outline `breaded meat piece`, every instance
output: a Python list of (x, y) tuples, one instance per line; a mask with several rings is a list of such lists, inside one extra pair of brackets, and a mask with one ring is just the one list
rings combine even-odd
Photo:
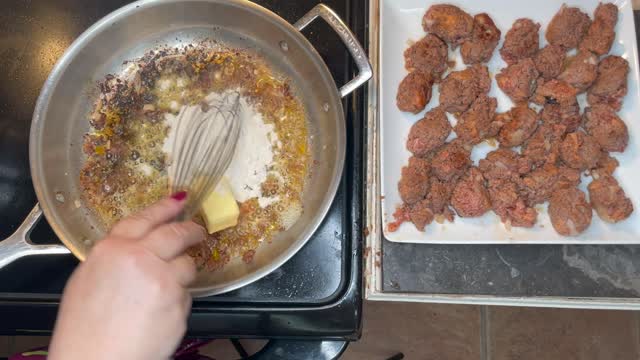
[(586, 51), (582, 51), (573, 56), (568, 58), (565, 62), (564, 69), (558, 77), (558, 80), (564, 81), (576, 89), (579, 93), (583, 92), (593, 84), (597, 76), (598, 58), (590, 52)]
[(504, 42), (500, 52), (502, 59), (508, 64), (512, 64), (521, 59), (532, 57), (535, 55), (539, 48), (539, 36), (538, 32), (541, 24), (535, 23), (530, 19), (521, 18), (516, 20), (505, 36)]
[(576, 236), (583, 232), (589, 227), (592, 217), (592, 208), (586, 198), (585, 193), (574, 187), (570, 187), (556, 190), (552, 195), (549, 202), (548, 212), (552, 224), (554, 228), (560, 235), (567, 236)]
[(499, 133), (497, 138), (502, 147), (509, 147), (518, 146), (524, 143), (535, 131), (538, 125), (538, 114), (533, 110), (527, 106), (527, 103), (513, 107), (508, 113), (501, 114), (501, 118), (504, 123)]
[(439, 89), (440, 93), (439, 99), (440, 105), (446, 111), (450, 113), (461, 113), (467, 110), (472, 103), (479, 95), (488, 93), (491, 85), (491, 81), (487, 66), (477, 64), (460, 71), (454, 71), (447, 75), (440, 85)]
[(448, 65), (448, 52), (447, 45), (439, 38), (432, 34), (427, 34), (426, 36), (406, 49), (404, 53), (405, 67), (409, 72), (419, 71), (425, 74), (430, 75), (435, 82), (439, 82), (442, 75), (446, 70)]
[(421, 157), (425, 157), (433, 150), (444, 144), (452, 129), (445, 113), (439, 106), (427, 112), (423, 118), (415, 123), (411, 128), (408, 136), (407, 145), (407, 149), (416, 156)]
[(633, 211), (633, 205), (630, 199), (628, 198), (616, 179), (612, 175), (601, 174), (588, 185), (588, 189), (590, 201), (593, 208), (602, 220), (611, 223), (616, 223), (629, 217)]
[(535, 66), (534, 62), (531, 58), (527, 58), (521, 60), (502, 69), (496, 76), (496, 80), (499, 88), (515, 103), (527, 102), (530, 97), (534, 94), (536, 87), (536, 82), (539, 74)]
[(500, 39), (501, 33), (487, 13), (482, 13), (474, 16), (472, 36), (462, 43), (460, 51), (464, 63), (470, 65), (472, 64), (488, 62), (491, 58), (496, 47)]
[(451, 199), (451, 205), (459, 216), (464, 217), (477, 217), (482, 215), (491, 209), (491, 204), (488, 192), (485, 185), (485, 181), (480, 171), (476, 168), (472, 167), (468, 171), (456, 185), (453, 191)]
[(595, 140), (603, 150), (610, 152), (623, 152), (627, 147), (629, 140), (629, 134), (626, 124), (620, 118), (613, 109), (606, 105), (594, 105), (585, 109), (584, 116), (584, 128)]
[(467, 13), (456, 6), (445, 4), (437, 4), (431, 6), (423, 16), (422, 25), (425, 31), (436, 35), (454, 48), (471, 36), (473, 28), (473, 18)]
[(535, 65), (541, 77), (545, 80), (549, 80), (557, 77), (561, 73), (566, 56), (565, 50), (561, 46), (547, 45), (536, 53), (533, 59)]
[(601, 148), (597, 141), (591, 136), (581, 131), (577, 131), (572, 133), (567, 134), (560, 146), (560, 157), (566, 166), (582, 171), (594, 168), (595, 167), (600, 156)]
[(627, 93), (627, 78), (629, 71), (629, 65), (626, 59), (619, 56), (611, 55), (602, 59), (598, 65), (597, 77), (592, 86), (588, 89), (587, 100), (590, 105), (605, 104), (617, 111), (621, 109), (623, 99)]
[(433, 82), (431, 77), (420, 72), (411, 72), (402, 80), (399, 86), (396, 98), (397, 107), (402, 111), (416, 114), (423, 110), (431, 99)]
[(594, 13), (594, 19), (582, 41), (579, 46), (580, 50), (589, 51), (599, 56), (604, 55), (608, 53), (615, 39), (615, 29), (618, 18), (618, 9), (616, 5), (612, 3), (600, 3)]
[(551, 20), (547, 28), (545, 35), (548, 42), (552, 45), (560, 46), (566, 49), (576, 48), (580, 43), (587, 32), (591, 24), (591, 20), (588, 15), (576, 7), (570, 7), (563, 5)]
[(496, 136), (501, 127), (501, 123), (494, 121), (497, 104), (497, 99), (482, 94), (471, 104), (470, 108), (459, 116), (454, 130), (458, 138), (467, 144), (473, 145), (479, 143), (485, 139)]
[(404, 203), (410, 205), (415, 203), (423, 199), (429, 189), (429, 161), (424, 159), (410, 156), (408, 165), (402, 168), (401, 173), (401, 178), (398, 184), (398, 188), (400, 196)]

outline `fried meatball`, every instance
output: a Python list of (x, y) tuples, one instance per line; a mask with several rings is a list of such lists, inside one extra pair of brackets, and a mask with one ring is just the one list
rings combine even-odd
[(590, 16), (576, 7), (568, 7), (564, 4), (549, 22), (545, 36), (548, 42), (553, 45), (560, 46), (566, 49), (576, 48), (586, 34), (591, 24)]
[(409, 207), (408, 212), (408, 216), (411, 221), (419, 231), (424, 231), (426, 226), (432, 222), (434, 218), (434, 214), (432, 210), (427, 206), (427, 200), (423, 199), (414, 204)]
[(488, 192), (484, 184), (485, 180), (479, 170), (475, 167), (470, 169), (456, 185), (453, 191), (451, 199), (451, 205), (459, 216), (464, 217), (477, 217), (482, 215), (491, 209), (491, 204)]
[(427, 112), (423, 118), (415, 123), (411, 128), (408, 136), (407, 145), (407, 149), (416, 156), (423, 157), (433, 150), (444, 144), (452, 129), (450, 124), (444, 111), (438, 107)]
[(447, 68), (448, 56), (448, 52), (447, 45), (439, 38), (433, 34), (429, 34), (405, 50), (404, 54), (405, 62), (405, 67), (409, 72), (419, 71), (432, 77), (437, 83), (442, 75)]
[(623, 152), (626, 148), (628, 144), (629, 138), (627, 127), (623, 121), (619, 118), (613, 109), (606, 105), (594, 105), (585, 109), (584, 116), (584, 128), (595, 140), (603, 150), (610, 152)]
[(504, 68), (496, 75), (496, 79), (498, 86), (505, 94), (509, 96), (514, 103), (526, 102), (534, 94), (536, 87), (536, 79), (538, 78), (539, 74), (532, 59), (530, 57), (519, 61)]
[(460, 115), (454, 130), (458, 138), (467, 144), (475, 145), (487, 138), (494, 137), (498, 132), (501, 126), (498, 122), (494, 122), (495, 111), (497, 106), (497, 99), (481, 94), (472, 104), (469, 109)]
[(598, 60), (596, 56), (590, 52), (586, 51), (580, 51), (575, 56), (568, 58), (565, 62), (564, 69), (558, 77), (558, 80), (564, 81), (580, 92), (584, 92), (595, 80), (597, 76), (597, 68)]
[(633, 211), (633, 205), (631, 201), (627, 196), (614, 177), (610, 175), (602, 174), (588, 185), (589, 197), (593, 208), (602, 220), (611, 223), (616, 223), (629, 217)]
[(615, 27), (618, 20), (618, 9), (616, 5), (611, 3), (600, 3), (594, 13), (594, 19), (589, 28), (585, 36), (579, 46), (580, 50), (590, 51), (599, 56), (601, 56), (608, 53), (612, 45), (615, 38)]
[(502, 147), (509, 147), (518, 146), (525, 142), (534, 132), (538, 125), (538, 114), (533, 110), (529, 108), (526, 104), (522, 104), (511, 109), (503, 118), (505, 122), (500, 131), (497, 138)]
[(431, 98), (432, 87), (433, 83), (431, 77), (420, 72), (411, 72), (401, 82), (399, 86), (396, 98), (397, 107), (402, 111), (409, 112), (416, 114), (423, 110)]
[(501, 33), (487, 13), (482, 13), (474, 16), (472, 36), (463, 42), (460, 50), (463, 61), (466, 64), (472, 64), (486, 62), (490, 60), (495, 49), (500, 39)]
[(571, 132), (576, 131), (582, 122), (582, 117), (580, 114), (580, 108), (577, 103), (572, 105), (545, 104), (540, 114), (540, 118), (544, 124), (550, 124), (561, 125), (565, 127), (565, 132)]
[(402, 168), (401, 174), (401, 178), (398, 184), (398, 188), (400, 196), (404, 203), (411, 205), (423, 199), (427, 193), (429, 186), (429, 163), (427, 160), (415, 157), (410, 157), (408, 165)]
[(538, 80), (535, 95), (531, 98), (531, 101), (539, 105), (543, 106), (546, 104), (558, 104), (564, 106), (575, 105), (577, 102), (576, 96), (578, 91), (566, 82), (554, 79), (547, 81)]
[(496, 179), (511, 179), (516, 178), (531, 171), (532, 163), (528, 158), (524, 157), (512, 150), (507, 148), (499, 148), (499, 149), (492, 151), (487, 154), (486, 158), (479, 161), (479, 168), (485, 179), (489, 180)]
[(422, 21), (422, 25), (425, 31), (436, 35), (453, 47), (455, 47), (462, 43), (465, 39), (471, 36), (473, 28), (473, 18), (467, 13), (456, 6), (445, 4), (437, 4), (430, 7), (425, 14)]
[(443, 181), (434, 176), (430, 176), (430, 186), (425, 199), (425, 203), (428, 208), (431, 209), (434, 214), (445, 214), (448, 210), (448, 205), (450, 201), (451, 195), (455, 186), (455, 181)]
[(536, 166), (540, 166), (547, 162), (554, 164), (559, 160), (560, 146), (566, 127), (558, 124), (552, 124), (542, 123), (534, 133), (522, 146), (522, 155), (528, 159)]
[(567, 236), (575, 236), (581, 233), (589, 227), (592, 217), (592, 210), (591, 205), (587, 202), (585, 194), (580, 190), (574, 187), (555, 190), (550, 199), (548, 211), (551, 222), (554, 228), (560, 235)]
[(450, 72), (442, 82), (439, 89), (440, 93), (439, 100), (441, 105), (445, 111), (452, 113), (460, 113), (465, 111), (479, 95), (488, 93), (491, 83), (488, 70), (486, 66), (477, 64), (460, 71)]
[(470, 151), (463, 147), (460, 142), (453, 141), (453, 142), (446, 144), (437, 151), (433, 157), (431, 163), (433, 175), (437, 176), (440, 180), (447, 181), (455, 181), (464, 173), (471, 164), (470, 155)]
[(621, 108), (623, 99), (627, 93), (627, 76), (629, 72), (629, 63), (623, 58), (618, 56), (612, 55), (603, 59), (598, 66), (598, 74), (595, 81), (588, 91), (587, 95), (587, 99), (590, 105), (600, 104), (604, 104), (608, 105), (618, 112)]
[(581, 181), (579, 170), (569, 168), (564, 166), (559, 167), (552, 163), (548, 162), (542, 166), (533, 170), (521, 179), (518, 183), (520, 194), (528, 206), (533, 206), (544, 202), (548, 200), (554, 190), (569, 187), (576, 187)]
[(560, 146), (560, 155), (562, 160), (567, 166), (581, 171), (593, 168), (596, 166), (601, 150), (600, 146), (596, 140), (591, 136), (581, 131), (577, 131), (572, 133), (567, 134)]
[(505, 36), (504, 42), (500, 52), (502, 59), (508, 64), (512, 64), (521, 59), (531, 57), (535, 55), (539, 48), (539, 36), (538, 32), (541, 24), (534, 23), (532, 20), (525, 18), (520, 19), (516, 20)]
[(619, 165), (618, 160), (613, 157), (607, 152), (603, 151), (600, 156), (598, 160), (596, 169), (592, 169), (592, 173), (595, 173), (599, 175), (604, 174), (613, 175), (614, 171)]
[(487, 187), (493, 211), (498, 215), (503, 223), (518, 227), (531, 227), (537, 222), (537, 211), (533, 208), (526, 205), (519, 195), (516, 184), (512, 181), (507, 179), (494, 179), (489, 181)]
[(545, 80), (549, 80), (557, 77), (561, 73), (566, 54), (565, 50), (561, 46), (548, 45), (537, 52), (533, 60), (537, 70), (542, 78)]

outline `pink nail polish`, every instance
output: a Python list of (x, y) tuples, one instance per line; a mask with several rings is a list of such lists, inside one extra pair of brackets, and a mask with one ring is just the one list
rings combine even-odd
[(177, 192), (172, 195), (171, 194), (171, 198), (177, 201), (183, 201), (187, 196), (187, 192), (185, 191), (181, 191)]

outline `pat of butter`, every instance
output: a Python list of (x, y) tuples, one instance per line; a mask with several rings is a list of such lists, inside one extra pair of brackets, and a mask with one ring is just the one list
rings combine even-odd
[(222, 178), (216, 187), (205, 199), (202, 205), (200, 213), (204, 221), (209, 234), (211, 234), (237, 225), (239, 214), (239, 208), (235, 199), (233, 196), (231, 188), (226, 178)]

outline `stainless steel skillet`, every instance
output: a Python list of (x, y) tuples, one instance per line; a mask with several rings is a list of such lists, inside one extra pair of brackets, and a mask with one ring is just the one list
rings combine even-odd
[[(216, 39), (230, 46), (250, 49), (260, 54), (276, 69), (290, 78), (307, 111), (313, 158), (316, 162), (303, 195), (304, 213), (294, 226), (257, 250), (252, 263), (247, 265), (240, 260), (234, 260), (221, 270), (213, 273), (200, 273), (191, 290), (196, 297), (228, 292), (257, 280), (279, 267), (301, 248), (321, 223), (335, 195), (343, 169), (346, 143), (346, 123), (340, 99), (364, 84), (371, 76), (372, 72), (364, 51), (352, 33), (330, 8), (319, 4), (293, 25), (271, 12), (251, 2), (242, 0), (142, 0), (116, 10), (85, 31), (71, 46), (57, 63), (43, 87), (34, 112), (30, 137), (30, 162), (33, 181), (39, 202), (20, 228), (7, 240), (0, 242), (0, 268), (21, 257), (29, 255), (58, 254), (70, 251), (81, 260), (85, 258), (93, 243), (104, 235), (96, 220), (81, 201), (78, 174), (83, 161), (81, 147), (83, 134), (88, 130), (87, 116), (95, 99), (95, 82), (109, 73), (124, 72), (123, 61), (140, 57), (146, 52), (161, 45), (177, 46), (197, 42), (204, 38)], [(300, 31), (319, 16), (335, 30), (351, 53), (359, 69), (357, 77), (338, 90), (321, 57)], [(29, 232), (43, 213), (57, 235), (66, 247), (54, 245), (44, 246), (30, 244)]]

